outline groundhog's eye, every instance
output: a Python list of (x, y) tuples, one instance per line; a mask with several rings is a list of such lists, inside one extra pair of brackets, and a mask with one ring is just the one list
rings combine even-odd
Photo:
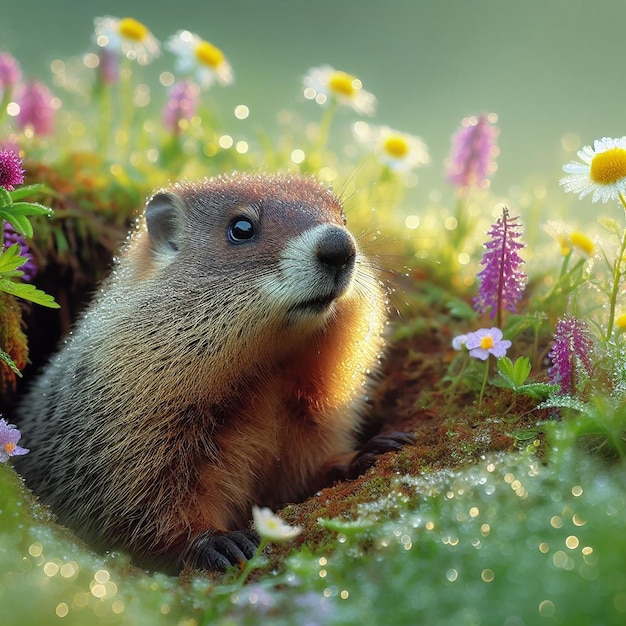
[(233, 243), (240, 243), (248, 241), (254, 237), (255, 233), (255, 229), (251, 219), (244, 217), (235, 217), (232, 221), (228, 229), (228, 238)]

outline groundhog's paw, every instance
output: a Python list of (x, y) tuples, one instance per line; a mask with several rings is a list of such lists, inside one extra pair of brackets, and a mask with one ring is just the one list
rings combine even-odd
[(394, 432), (382, 433), (371, 438), (362, 448), (357, 454), (350, 464), (347, 473), (348, 478), (353, 478), (360, 475), (375, 464), (378, 456), (387, 452), (398, 451), (407, 445), (413, 445), (417, 438), (411, 433), (392, 431)]
[(252, 530), (243, 530), (228, 532), (207, 531), (195, 539), (186, 552), (185, 562), (193, 568), (215, 571), (223, 571), (232, 566), (240, 565), (253, 557), (260, 543), (260, 536)]

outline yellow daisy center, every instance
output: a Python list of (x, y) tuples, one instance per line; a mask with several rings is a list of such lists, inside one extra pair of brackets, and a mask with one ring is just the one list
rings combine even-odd
[(617, 316), (615, 320), (615, 325), (619, 328), (623, 330), (626, 330), (626, 314), (622, 314), (618, 316)]
[(149, 32), (146, 26), (133, 18), (123, 18), (119, 24), (119, 31), (120, 35), (129, 40), (140, 42), (144, 41), (147, 37)]
[(199, 62), (212, 68), (217, 68), (224, 62), (224, 55), (222, 51), (212, 44), (206, 41), (202, 41), (196, 46), (195, 55)]
[(570, 238), (571, 244), (584, 252), (588, 255), (591, 255), (593, 251), (594, 245), (590, 238), (584, 234), (577, 231), (571, 232)]
[(7, 454), (11, 455), (14, 452), (15, 448), (16, 447), (14, 443), (5, 443), (4, 446), (4, 448)]
[(489, 335), (485, 335), (481, 340), (480, 346), (483, 350), (487, 350), (494, 347), (495, 343), (493, 337)]
[(405, 138), (399, 135), (391, 135), (384, 140), (383, 147), (385, 152), (394, 158), (401, 159), (406, 157), (409, 152), (409, 143)]
[(351, 75), (341, 71), (338, 71), (331, 74), (328, 81), (328, 85), (331, 91), (349, 97), (353, 97), (360, 87), (360, 81)]
[(606, 185), (614, 183), (622, 178), (626, 177), (626, 149), (620, 148), (613, 148), (597, 154), (593, 158), (591, 163), (590, 172), (591, 180), (596, 183)]

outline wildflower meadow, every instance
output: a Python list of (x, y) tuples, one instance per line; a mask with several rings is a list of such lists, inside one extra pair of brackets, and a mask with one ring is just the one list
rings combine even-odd
[[(619, 624), (626, 620), (626, 535), (626, 137), (585, 137), (558, 166), (558, 202), (586, 210), (586, 221), (551, 213), (551, 205), (493, 194), (492, 183), (506, 154), (500, 144), (508, 129), (495, 112), (476, 110), (450, 122), (445, 159), (436, 164), (431, 147), (416, 129), (397, 129), (377, 115), (378, 98), (354, 68), (335, 67), (324, 58), (292, 78), (293, 101), (276, 103), (278, 127), (267, 131), (249, 122), (254, 99), (226, 111), (219, 96), (236, 82), (238, 69), (202, 24), (163, 34), (133, 17), (95, 16), (92, 35), (77, 58), (53, 60), (49, 77), (30, 78), (16, 55), (0, 43), (0, 218), (3, 224), (0, 263), (0, 600), (3, 624), (233, 624), (570, 624)], [(175, 180), (200, 179), (234, 171), (295, 172), (313, 176), (334, 189), (345, 205), (348, 226), (376, 267), (388, 299), (387, 348), (370, 395), (362, 440), (378, 432), (403, 431), (415, 434), (415, 444), (379, 458), (377, 465), (355, 480), (335, 483), (280, 511), (254, 508), (252, 524), (261, 537), (260, 549), (246, 565), (216, 575), (187, 569), (177, 576), (139, 570), (123, 552), (98, 552), (80, 542), (28, 488), (12, 464), (30, 450), (11, 414), (25, 388), (65, 337), (104, 277), (152, 191)], [(448, 196), (417, 203), (413, 194), (425, 169), (438, 167)], [(168, 67), (151, 74), (157, 57)]]

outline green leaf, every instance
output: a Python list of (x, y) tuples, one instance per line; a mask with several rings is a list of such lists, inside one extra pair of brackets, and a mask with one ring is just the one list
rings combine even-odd
[(523, 385), (529, 375), (531, 371), (531, 366), (529, 358), (525, 356), (517, 358), (513, 366), (514, 380), (518, 386)]
[(3, 207), (2, 208), (11, 206), (12, 202), (12, 200), (11, 196), (7, 190), (2, 187), (0, 187), (0, 207)]
[(516, 391), (521, 394), (527, 395), (537, 400), (542, 400), (555, 393), (559, 390), (559, 386), (557, 385), (545, 383), (530, 383), (519, 386)]
[(4, 210), (0, 210), (0, 218), (10, 222), (17, 232), (22, 235), (28, 237), (32, 237), (33, 231), (32, 226), (29, 221), (28, 218), (23, 215), (14, 214)]
[(465, 320), (472, 319), (476, 317), (476, 311), (466, 302), (458, 298), (454, 298), (447, 303), (447, 306), (449, 310), (451, 315), (460, 320)]
[(40, 183), (24, 186), (23, 186), (13, 191), (9, 194), (13, 202), (20, 200), (28, 196), (40, 193), (50, 193), (51, 190), (45, 185)]
[(616, 235), (621, 238), (623, 231), (623, 227), (620, 222), (612, 218), (601, 216), (597, 220), (600, 225), (606, 230), (611, 233)]
[(0, 274), (12, 272), (16, 270), (29, 260), (21, 255), (21, 248), (19, 244), (14, 244), (0, 254)]
[(511, 359), (505, 356), (497, 359), (497, 368), (500, 375), (507, 383), (514, 390), (516, 386), (515, 381), (514, 368)]
[(534, 429), (517, 429), (507, 435), (519, 441), (526, 441), (531, 440), (536, 438), (541, 431)]
[(0, 350), (0, 361), (4, 362), (17, 376), (21, 377), (22, 375), (19, 369), (18, 369), (10, 355), (1, 349)]
[(569, 395), (554, 395), (549, 398), (537, 406), (538, 409), (549, 408), (562, 408), (573, 409), (580, 412), (588, 413), (590, 409), (590, 405), (579, 399)]
[(8, 212), (10, 214), (23, 215), (25, 216), (40, 215), (53, 216), (53, 210), (45, 206), (38, 203), (17, 202), (11, 206)]
[(0, 278), (0, 290), (10, 294), (33, 302), (40, 305), (52, 308), (60, 308), (52, 296), (38, 289), (33, 285), (26, 283), (20, 283), (4, 278)]

